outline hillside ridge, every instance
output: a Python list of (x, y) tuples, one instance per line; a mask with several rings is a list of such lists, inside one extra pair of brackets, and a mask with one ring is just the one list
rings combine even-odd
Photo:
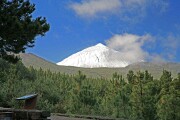
[(59, 72), (72, 75), (78, 73), (78, 71), (81, 71), (89, 77), (94, 77), (92, 78), (100, 77), (107, 78), (111, 78), (113, 73), (117, 72), (117, 73), (122, 75), (125, 77), (126, 77), (125, 75), (127, 74), (129, 70), (133, 70), (135, 72), (148, 70), (155, 78), (159, 78), (159, 77), (162, 73), (163, 69), (166, 70), (171, 71), (173, 76), (177, 76), (178, 73), (180, 73), (180, 63), (169, 63), (171, 62), (165, 63), (153, 63), (147, 62), (135, 63), (123, 68), (109, 68), (105, 67), (101, 68), (86, 68), (67, 66), (60, 66), (46, 60), (38, 56), (31, 53), (22, 53), (24, 54), (20, 54), (20, 56), (24, 65), (27, 67), (33, 66), (33, 67), (37, 69), (41, 68), (45, 70), (50, 70), (53, 72)]

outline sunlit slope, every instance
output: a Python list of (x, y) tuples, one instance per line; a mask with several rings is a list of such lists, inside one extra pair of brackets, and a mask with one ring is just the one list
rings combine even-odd
[(33, 66), (33, 67), (38, 69), (41, 68), (45, 70), (49, 70), (48, 69), (54, 72), (59, 72), (69, 74), (78, 74), (76, 73), (80, 70), (81, 71), (89, 77), (94, 77), (92, 78), (100, 77), (107, 78), (111, 78), (113, 73), (117, 72), (118, 73), (123, 75), (125, 77), (129, 70), (131, 70), (135, 71), (135, 72), (148, 70), (155, 78), (159, 78), (159, 77), (162, 73), (163, 69), (171, 71), (173, 76), (176, 76), (179, 72), (180, 74), (180, 63), (154, 63), (144, 62), (132, 64), (124, 68), (82, 68), (78, 67), (60, 66), (55, 64), (48, 61), (33, 54), (29, 53), (30, 54), (20, 54), (20, 55), (25, 66), (30, 67), (28, 66)]
[(72, 55), (67, 58), (66, 58), (62, 61), (57, 63), (57, 65), (70, 66), (78, 67), (89, 68), (109, 67), (113, 68), (116, 67), (126, 67), (130, 62), (124, 59), (124, 58), (122, 53), (109, 48), (106, 46), (100, 43), (99, 44), (87, 48)]

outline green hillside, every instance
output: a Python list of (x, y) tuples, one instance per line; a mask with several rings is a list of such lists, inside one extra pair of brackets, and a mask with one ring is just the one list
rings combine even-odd
[[(179, 95), (180, 73), (176, 77), (172, 78), (170, 71), (163, 70), (160, 79), (154, 79), (153, 75), (147, 71), (134, 73), (133, 71), (129, 71), (127, 75), (127, 80), (118, 74), (113, 74), (111, 79), (95, 78), (89, 78), (81, 72), (79, 72), (74, 75), (59, 73), (51, 72), (50, 70), (46, 71), (41, 69), (37, 70), (32, 67), (28, 68), (23, 65), (21, 61), (16, 64), (12, 64), (0, 59), (0, 106), (7, 108), (22, 108), (23, 103), (18, 101), (15, 99), (21, 96), (35, 93), (38, 94), (38, 100), (37, 104), (36, 109), (49, 111), (52, 113), (75, 114), (80, 115), (97, 116), (110, 117), (118, 120), (179, 120), (180, 118), (179, 114), (180, 106), (178, 103), (180, 103)], [(153, 70), (157, 70), (153, 73), (157, 72), (163, 68), (164, 66), (170, 69), (177, 68), (178, 64), (167, 63), (161, 64), (144, 63), (131, 65), (126, 68), (122, 69), (109, 69), (105, 68), (93, 69), (85, 69), (70, 67), (59, 67), (40, 58), (31, 54), (24, 54), (20, 56), (25, 56), (24, 62), (28, 61), (30, 66), (30, 60), (37, 68), (41, 66), (45, 69), (51, 68), (49, 69), (56, 70), (55, 68), (50, 65), (58, 67), (57, 72), (58, 70), (72, 72), (71, 74), (77, 70), (84, 70), (85, 73), (91, 72), (90, 75), (102, 75), (106, 76), (105, 74), (112, 72), (117, 70), (122, 73), (129, 69), (135, 69), (140, 68), (143, 70), (147, 68)]]
[(59, 66), (46, 60), (35, 55), (30, 53), (26, 54), (20, 54), (21, 59), (22, 57), (22, 62), (23, 62), (25, 66), (30, 67), (28, 66), (32, 66), (37, 69), (41, 68), (45, 70), (50, 70), (53, 72), (59, 72), (69, 74), (76, 74), (79, 70), (81, 71), (89, 77), (95, 78), (98, 77), (109, 78), (111, 77), (113, 73), (117, 72), (119, 74), (126, 75), (129, 70), (138, 71), (143, 71), (148, 70), (155, 78), (159, 78), (159, 77), (162, 73), (163, 69), (166, 70), (171, 71), (173, 76), (175, 77), (180, 71), (180, 63), (154, 63), (144, 62), (140, 63), (132, 64), (124, 68), (84, 68), (65, 66)]

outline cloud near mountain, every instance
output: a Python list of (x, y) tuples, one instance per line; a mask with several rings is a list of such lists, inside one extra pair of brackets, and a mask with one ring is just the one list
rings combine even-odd
[(124, 59), (126, 59), (126, 60), (131, 62), (132, 63), (133, 63), (140, 60), (146, 61), (147, 58), (149, 58), (149, 53), (142, 48), (145, 43), (151, 41), (153, 41), (153, 37), (152, 36), (148, 34), (141, 36), (136, 35), (132, 34), (126, 34), (128, 33), (120, 35), (115, 35), (108, 40), (106, 40), (106, 43), (108, 47), (116, 50), (124, 54)]
[[(133, 63), (139, 60), (157, 62), (173, 61), (174, 58), (177, 57), (178, 53), (180, 50), (180, 37), (178, 36), (169, 35), (164, 37), (154, 36), (147, 34), (140, 36), (141, 35), (131, 34), (126, 33), (124, 34), (117, 34), (113, 35), (110, 39), (106, 40), (106, 44), (108, 47), (118, 51), (124, 54), (124, 59)], [(155, 50), (159, 48), (162, 48), (163, 50), (158, 52)]]
[[(154, 51), (152, 50), (157, 48), (154, 47), (162, 47), (165, 45), (166, 48), (171, 48), (171, 49), (167, 51), (165, 56), (170, 55), (171, 51), (177, 51), (174, 49), (178, 47), (177, 46), (173, 41), (170, 41), (172, 38), (168, 40), (168, 38), (164, 38), (165, 40), (163, 44), (153, 47), (153, 44), (159, 39), (149, 34), (142, 35), (142, 36), (138, 35), (125, 33), (126, 34), (117, 34), (113, 35), (110, 39), (106, 40), (106, 46), (105, 46), (101, 43), (94, 46), (89, 47), (70, 56), (57, 64), (60, 65), (69, 66), (84, 67), (88, 68), (101, 67), (125, 67), (130, 64), (140, 62), (146, 62), (144, 61), (153, 62), (163, 62), (168, 61), (168, 57), (165, 57), (158, 53), (149, 52), (148, 48), (149, 46), (150, 51)], [(169, 45), (167, 45), (167, 40), (168, 42), (169, 40)], [(175, 56), (172, 54), (171, 53), (172, 56), (169, 57)]]

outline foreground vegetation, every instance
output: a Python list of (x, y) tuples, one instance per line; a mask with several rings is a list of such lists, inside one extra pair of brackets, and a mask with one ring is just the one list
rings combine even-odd
[(79, 71), (76, 75), (69, 75), (61, 73), (52, 73), (50, 70), (44, 71), (41, 69), (37, 70), (32, 67), (27, 68), (20, 62), (15, 65), (8, 63), (3, 60), (0, 60), (0, 107), (11, 107), (20, 108), (23, 103), (16, 101), (15, 98), (28, 94), (34, 93), (38, 93), (38, 99), (37, 108), (53, 112), (73, 114), (81, 114), (106, 116), (120, 118), (131, 119), (156, 120), (180, 120), (180, 74), (178, 74), (176, 78), (172, 78), (171, 73), (166, 70), (162, 71), (162, 75), (159, 80), (154, 79), (152, 75), (147, 71), (140, 72), (134, 73), (133, 71), (129, 71), (126, 78), (124, 78), (116, 73), (113, 74), (111, 79), (98, 78), (96, 79), (92, 78), (88, 78), (83, 74)]

